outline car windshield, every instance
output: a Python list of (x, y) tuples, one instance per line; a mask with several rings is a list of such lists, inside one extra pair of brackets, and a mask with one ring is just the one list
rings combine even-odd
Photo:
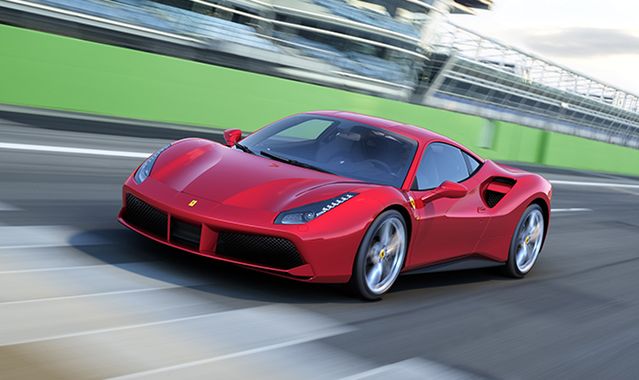
[(343, 119), (307, 114), (290, 117), (271, 124), (241, 141), (241, 148), (272, 159), (371, 183), (401, 187), (417, 149), (416, 141), (386, 130)]

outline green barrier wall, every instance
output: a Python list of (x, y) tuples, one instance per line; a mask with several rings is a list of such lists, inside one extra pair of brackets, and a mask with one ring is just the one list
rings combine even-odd
[[(246, 131), (252, 131), (274, 120), (293, 113), (321, 109), (335, 109), (359, 112), (387, 118), (428, 128), (457, 140), (485, 157), (493, 159), (547, 164), (557, 166), (639, 175), (639, 151), (571, 136), (551, 133), (510, 123), (496, 122), (495, 134), (488, 145), (483, 137), (488, 122), (482, 118), (314, 85), (148, 53), (18, 28), (0, 25), (0, 103), (107, 115), (137, 119), (222, 128), (239, 128)], [(487, 148), (479, 148), (483, 140)]]

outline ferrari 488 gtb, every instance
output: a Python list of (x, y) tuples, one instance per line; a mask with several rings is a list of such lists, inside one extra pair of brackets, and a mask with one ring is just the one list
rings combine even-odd
[(523, 278), (535, 264), (547, 234), (550, 209), (551, 185), (542, 177), (484, 160), (456, 142), (422, 128), (353, 113), (324, 111), (294, 115), (276, 122), (242, 139), (240, 130), (225, 131), (226, 146), (204, 139), (184, 139), (165, 146), (148, 158), (125, 182), (119, 222), (144, 236), (185, 251), (302, 281), (350, 284), (365, 299), (377, 299), (391, 287), (401, 272), (425, 272), (486, 266), (500, 266), (511, 276)]

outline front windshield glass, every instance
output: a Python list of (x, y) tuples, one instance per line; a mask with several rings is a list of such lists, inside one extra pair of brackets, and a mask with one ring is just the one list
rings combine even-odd
[(254, 153), (275, 159), (288, 160), (292, 163), (367, 182), (393, 186), (399, 188), (404, 181), (417, 148), (417, 143), (409, 138), (378, 128), (347, 120), (316, 115), (306, 114), (283, 119), (253, 134), (241, 141), (242, 145)]

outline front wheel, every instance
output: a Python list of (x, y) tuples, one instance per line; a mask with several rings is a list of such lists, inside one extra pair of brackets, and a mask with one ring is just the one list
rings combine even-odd
[(354, 265), (351, 281), (351, 285), (355, 292), (364, 299), (371, 300), (379, 299), (383, 294), (389, 290), (399, 275), (404, 263), (407, 247), (407, 230), (403, 216), (398, 211), (390, 210), (381, 214), (371, 225), (365, 235), (360, 246)]
[(544, 218), (542, 210), (539, 205), (534, 204), (529, 206), (523, 214), (515, 230), (511, 243), (508, 261), (505, 268), (506, 274), (512, 277), (521, 278), (525, 276), (532, 268), (536, 262), (542, 247), (544, 238)]

